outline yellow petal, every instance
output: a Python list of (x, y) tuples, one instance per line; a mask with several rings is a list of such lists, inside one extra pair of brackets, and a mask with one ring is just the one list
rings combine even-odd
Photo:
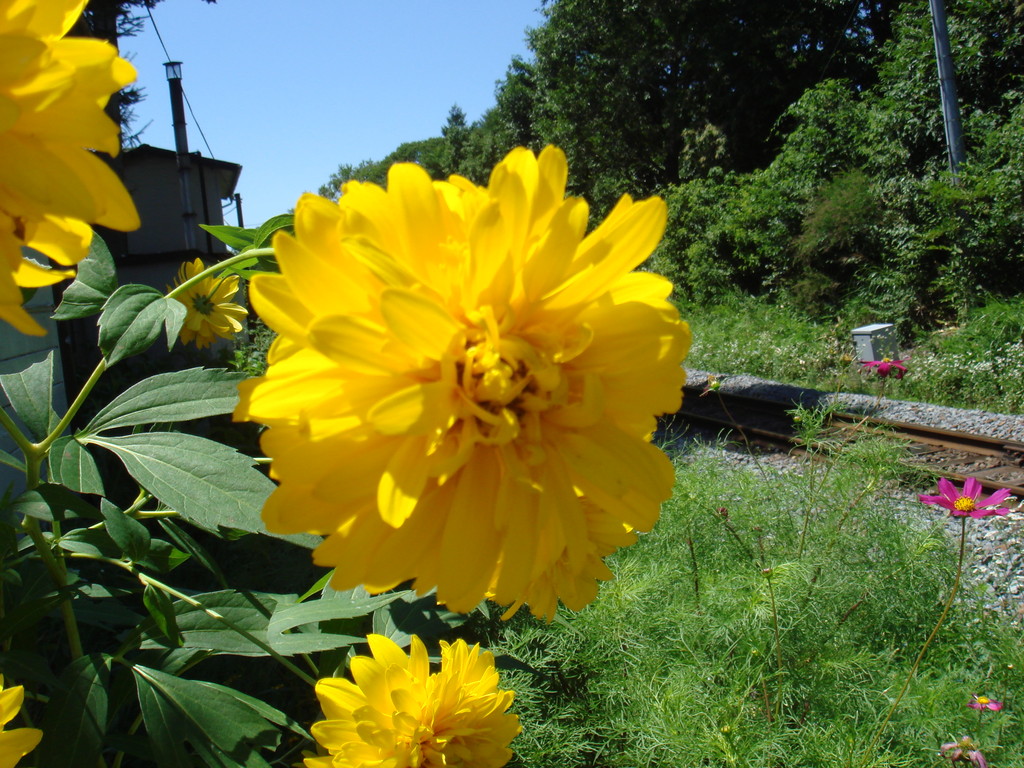
[(454, 345), (464, 346), (461, 326), (435, 301), (413, 291), (397, 288), (388, 288), (383, 291), (381, 297), (381, 311), (390, 331), (399, 339), (418, 353), (439, 361)]

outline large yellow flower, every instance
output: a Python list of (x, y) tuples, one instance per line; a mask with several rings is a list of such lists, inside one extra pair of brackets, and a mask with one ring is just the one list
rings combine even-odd
[[(0, 768), (13, 768), (22, 757), (34, 749), (42, 737), (42, 731), (34, 728), (18, 728), (8, 731), (0, 731)], [(24, 690), (22, 686), (3, 689), (3, 678), (0, 674), (0, 724), (1, 729), (20, 711), (24, 696)]]
[[(246, 308), (230, 301), (238, 291), (239, 278), (236, 274), (223, 277), (206, 277), (174, 297), (186, 306), (187, 314), (180, 332), (181, 343), (194, 342), (198, 348), (208, 347), (219, 337), (228, 339), (242, 330), (241, 322), (247, 315)], [(205, 267), (201, 259), (196, 258), (192, 263), (182, 263), (176, 279), (176, 286), (204, 271)]]
[(103, 112), (110, 95), (135, 79), (135, 70), (110, 44), (97, 40), (64, 37), (82, 12), (87, 0), (0, 0), (0, 317), (24, 333), (40, 335), (45, 331), (23, 310), (20, 287), (31, 288), (53, 284), (74, 273), (23, 258), (21, 245), (27, 245), (65, 268), (76, 263), (86, 256), (92, 235), (88, 222), (126, 231), (140, 226), (138, 216), (128, 193), (111, 169), (88, 149), (97, 149), (116, 156), (120, 148), (118, 126)]
[(419, 166), (401, 163), (389, 171), (387, 191), (370, 183), (349, 182), (337, 204), (308, 194), (296, 205), (294, 237), (281, 233), (273, 241), (282, 274), (255, 277), (251, 295), (256, 310), (278, 334), (265, 376), (245, 383), (236, 416), (270, 425), (262, 441), (279, 485), (264, 507), (264, 521), (273, 532), (316, 532), (329, 537), (315, 552), (317, 562), (335, 567), (334, 586), (384, 590), (410, 578), (421, 592), (437, 586), (438, 599), (457, 612), (470, 610), (486, 595), (515, 608), (527, 601), (536, 615), (553, 615), (559, 598), (573, 610), (584, 607), (596, 594), (596, 580), (612, 577), (601, 559), (653, 525), (674, 481), (671, 462), (648, 442), (658, 414), (678, 409), (690, 332), (666, 299), (672, 286), (657, 275), (630, 271), (646, 259), (663, 235), (667, 207), (658, 197), (635, 203), (627, 195), (588, 236), (586, 201), (565, 196), (567, 164), (561, 151), (550, 146), (537, 157), (525, 148), (512, 151), (494, 170), (487, 189), (459, 177), (433, 183)]
[(515, 693), (498, 689), (499, 680), (492, 655), (459, 639), (453, 644), (442, 642), (440, 671), (431, 675), (427, 653), (422, 642), (414, 635), (409, 656), (389, 638), (370, 634), (367, 638), (374, 657), (356, 656), (350, 664), (354, 683), (337, 677), (320, 680), (315, 688), (326, 718), (312, 726), (312, 735), (330, 755), (305, 759), (306, 768), (440, 768), (444, 766), (463, 766), (467, 768), (501, 768), (513, 755), (508, 745), (521, 729), (516, 715), (506, 714)]

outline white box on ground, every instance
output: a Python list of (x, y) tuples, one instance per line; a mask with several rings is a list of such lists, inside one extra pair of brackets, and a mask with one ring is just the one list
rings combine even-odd
[(876, 323), (853, 329), (852, 334), (857, 356), (861, 361), (876, 361), (885, 358), (896, 359), (898, 350), (894, 324), (889, 323)]

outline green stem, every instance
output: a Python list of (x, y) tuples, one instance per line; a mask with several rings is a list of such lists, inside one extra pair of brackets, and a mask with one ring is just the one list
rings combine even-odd
[(861, 768), (865, 765), (909, 687), (924, 656), (945, 620), (950, 610), (960, 584), (966, 539), (966, 517), (961, 517), (961, 525), (960, 542), (957, 569), (952, 589), (938, 620), (917, 656), (897, 696), (883, 721), (875, 733), (860, 764)]
[(44, 455), (55, 440), (63, 433), (79, 410), (106, 369), (106, 360), (102, 358), (85, 383), (61, 420), (44, 440), (34, 446), (37, 451)]
[(768, 587), (770, 599), (773, 624), (774, 640), (776, 655), (776, 660), (778, 679), (778, 689), (776, 695), (776, 719), (781, 719), (783, 674), (784, 674), (782, 662), (781, 641), (775, 597), (772, 582), (772, 569), (764, 569)]
[[(57, 588), (61, 589), (67, 586), (67, 577), (66, 570), (63, 565), (54, 555), (39, 526), (38, 521), (34, 518), (26, 516), (23, 521), (22, 526), (32, 540), (46, 569)], [(69, 650), (73, 659), (80, 658), (84, 654), (80, 636), (70, 597), (64, 596), (60, 604), (61, 613), (69, 643)]]
[(166, 294), (165, 298), (175, 298), (203, 280), (219, 273), (227, 267), (239, 262), (262, 256), (273, 255), (273, 248), (261, 248), (248, 250), (230, 257), (209, 267), (180, 284)]

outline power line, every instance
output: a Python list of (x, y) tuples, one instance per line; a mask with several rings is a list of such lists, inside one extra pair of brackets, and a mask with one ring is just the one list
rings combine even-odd
[[(182, 84), (182, 91), (186, 105), (195, 125), (200, 134), (211, 159), (215, 157), (199, 122), (192, 108), (187, 95)], [(156, 34), (165, 55), (167, 61), (173, 61), (153, 16), (151, 9), (147, 6), (146, 10), (154, 31)]]

